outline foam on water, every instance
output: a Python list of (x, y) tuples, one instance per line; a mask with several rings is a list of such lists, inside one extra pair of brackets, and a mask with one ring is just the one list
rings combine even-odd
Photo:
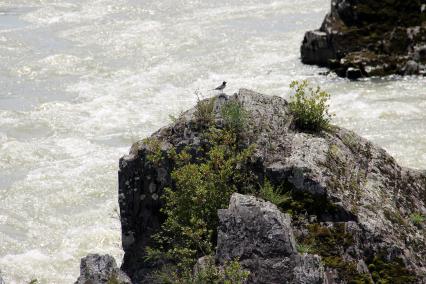
[(309, 79), (332, 93), (332, 109), (336, 114), (335, 123), (354, 130), (384, 147), (404, 165), (419, 168), (426, 168), (425, 90), (423, 78), (390, 78), (352, 82), (331, 76), (318, 75), (323, 69), (301, 65), (299, 58), (300, 43), (306, 30), (318, 27), (330, 5), (320, 0), (289, 1), (257, 0), (178, 1), (92, 0), (5, 0), (0, 3), (0, 147), (0, 267), (7, 283), (25, 283), (35, 277), (43, 283), (73, 283), (78, 274), (80, 258), (91, 252), (110, 253), (120, 260), (122, 256), (120, 245), (120, 225), (117, 216), (117, 167), (119, 157), (127, 153), (131, 143), (143, 138), (170, 121), (168, 117), (192, 106), (195, 101), (194, 91), (198, 89), (206, 96), (213, 95), (209, 90), (224, 80), (229, 81), (228, 93), (236, 92), (240, 87), (250, 88), (268, 94), (288, 97), (288, 84), (295, 79)]

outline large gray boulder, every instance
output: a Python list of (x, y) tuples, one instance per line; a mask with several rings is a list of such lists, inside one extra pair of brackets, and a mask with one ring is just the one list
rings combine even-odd
[(395, 0), (391, 1), (373, 0), (332, 0), (331, 5), (331, 11), (327, 14), (321, 27), (317, 30), (306, 32), (301, 48), (301, 57), (303, 63), (328, 67), (340, 76), (355, 79), (362, 77), (391, 75), (389, 74), (410, 75), (426, 74), (426, 55), (424, 51), (426, 47), (426, 3), (421, 0)]
[(129, 277), (122, 271), (118, 268), (115, 260), (112, 256), (108, 255), (89, 254), (89, 255), (81, 259), (80, 272), (80, 276), (74, 284), (130, 284), (132, 283)]
[(323, 268), (319, 258), (304, 256), (298, 254), (292, 229), (290, 216), (281, 212), (275, 204), (254, 198), (256, 197), (234, 194), (231, 198), (229, 208), (218, 211), (220, 222), (218, 230), (218, 237), (216, 257), (220, 265), (237, 258), (246, 270), (250, 271), (248, 283), (312, 283), (323, 283)]
[[(418, 216), (426, 216), (426, 175), (419, 171), (402, 167), (384, 150), (350, 131), (337, 127), (315, 133), (303, 131), (297, 128), (287, 102), (280, 97), (268, 96), (243, 89), (233, 96), (220, 95), (215, 101), (215, 121), (218, 126), (221, 122), (221, 107), (227, 100), (235, 100), (241, 103), (251, 116), (242, 144), (256, 144), (255, 152), (251, 158), (253, 170), (261, 180), (266, 178), (274, 185), (284, 187), (294, 199), (281, 209), (292, 213), (292, 222), (284, 215), (274, 215), (278, 225), (283, 228), (292, 228), (297, 246), (312, 253), (306, 257), (294, 256), (294, 245), (288, 230), (280, 235), (285, 245), (276, 250), (277, 255), (258, 259), (258, 263), (247, 260), (246, 264), (274, 277), (275, 273), (271, 264), (278, 259), (285, 259), (293, 255), (298, 265), (288, 274), (283, 275), (283, 279), (307, 279), (318, 271), (314, 254), (318, 254), (325, 264), (324, 273), (328, 283), (347, 283), (354, 279), (375, 279), (382, 280), (395, 279), (395, 270), (400, 274), (399, 283), (424, 283), (426, 275), (426, 225)], [(160, 211), (162, 204), (161, 196), (165, 187), (174, 187), (170, 175), (174, 165), (165, 153), (169, 149), (197, 149), (201, 143), (201, 129), (196, 127), (195, 108), (186, 112), (174, 123), (153, 134), (164, 157), (159, 163), (151, 163), (147, 157), (152, 153), (150, 145), (142, 141), (134, 144), (129, 154), (120, 159), (119, 182), (119, 201), (121, 217), (123, 246), (125, 253), (122, 269), (137, 283), (144, 281), (146, 275), (156, 267), (145, 261), (146, 247), (152, 244), (151, 235), (158, 231), (164, 219)], [(274, 231), (265, 220), (247, 212), (240, 205), (241, 222), (247, 230), (239, 229), (246, 243), (247, 248), (236, 247), (232, 254), (248, 253), (249, 243), (262, 236), (262, 232)], [(268, 243), (263, 249), (270, 252), (276, 243)], [(261, 230), (255, 235), (250, 235), (250, 228)], [(220, 248), (231, 246), (221, 241)], [(220, 212), (223, 218), (226, 214), (233, 210)], [(225, 233), (225, 222), (220, 230)], [(239, 236), (229, 236), (230, 241)]]

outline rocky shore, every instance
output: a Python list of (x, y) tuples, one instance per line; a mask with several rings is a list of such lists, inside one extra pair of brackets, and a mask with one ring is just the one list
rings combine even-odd
[[(236, 258), (244, 270), (249, 271), (247, 283), (388, 283), (426, 283), (426, 224), (419, 216), (426, 216), (426, 175), (422, 172), (401, 167), (382, 149), (352, 132), (335, 126), (321, 132), (306, 132), (297, 128), (287, 102), (282, 98), (264, 95), (243, 89), (232, 96), (222, 95), (214, 99), (214, 124), (219, 128), (223, 127), (223, 106), (230, 102), (237, 102), (248, 112), (248, 124), (238, 147), (254, 147), (248, 163), (251, 172), (255, 173), (257, 184), (267, 181), (274, 187), (282, 189), (283, 199), (277, 204), (263, 200), (255, 193), (248, 195), (234, 193), (229, 202), (229, 207), (218, 210), (218, 221), (214, 262), (219, 268)], [(186, 112), (170, 125), (154, 133), (151, 138), (159, 142), (154, 148), (150, 139), (134, 143), (129, 154), (120, 159), (119, 180), (119, 200), (122, 228), (122, 243), (125, 254), (121, 270), (116, 267), (114, 261), (107, 257), (90, 256), (82, 261), (80, 283), (88, 279), (94, 283), (129, 283), (128, 275), (132, 283), (150, 283), (149, 277), (159, 266), (147, 259), (147, 248), (156, 245), (151, 236), (158, 233), (165, 219), (163, 212), (165, 188), (175, 188), (172, 172), (176, 164), (168, 153), (187, 151), (195, 155), (194, 163), (203, 158), (198, 149), (210, 142), (204, 141), (196, 107)], [(196, 266), (204, 262), (202, 256)]]
[(325, 18), (323, 23), (319, 29), (314, 31), (308, 31), (305, 35), (301, 49), (302, 62), (306, 64), (313, 64), (329, 68), (339, 76), (354, 79), (373, 76), (383, 76), (395, 74), (402, 75), (426, 75), (426, 2), (419, 0), (406, 1), (354, 0), (333, 0), (331, 4), (331, 11)]

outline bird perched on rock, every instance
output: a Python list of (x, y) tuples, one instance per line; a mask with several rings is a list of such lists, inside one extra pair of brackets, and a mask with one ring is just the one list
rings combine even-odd
[(217, 90), (222, 92), (222, 94), (224, 89), (225, 89), (227, 83), (228, 82), (224, 81), (223, 82), (221, 85), (214, 89), (212, 90)]

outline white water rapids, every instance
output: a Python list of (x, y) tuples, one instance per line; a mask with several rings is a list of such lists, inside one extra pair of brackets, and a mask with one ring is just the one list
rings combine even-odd
[(242, 86), (270, 95), (288, 96), (290, 80), (307, 78), (332, 94), (331, 108), (336, 114), (334, 123), (353, 130), (388, 150), (403, 166), (426, 169), (426, 79), (417, 77), (376, 79), (354, 82), (332, 76), (319, 75), (326, 70), (300, 63), (299, 49), (305, 31), (319, 27), (329, 7), (329, 0), (74, 0), (0, 0), (0, 268), (7, 283), (26, 283), (35, 278), (41, 283), (73, 283), (78, 275), (80, 258), (91, 252), (109, 253), (121, 260), (120, 224), (115, 211), (117, 207), (117, 180), (118, 158), (127, 153), (131, 144), (170, 122), (169, 117), (192, 106), (195, 101), (194, 90), (199, 89), (205, 93), (225, 80), (229, 82), (226, 91), (232, 93)]

